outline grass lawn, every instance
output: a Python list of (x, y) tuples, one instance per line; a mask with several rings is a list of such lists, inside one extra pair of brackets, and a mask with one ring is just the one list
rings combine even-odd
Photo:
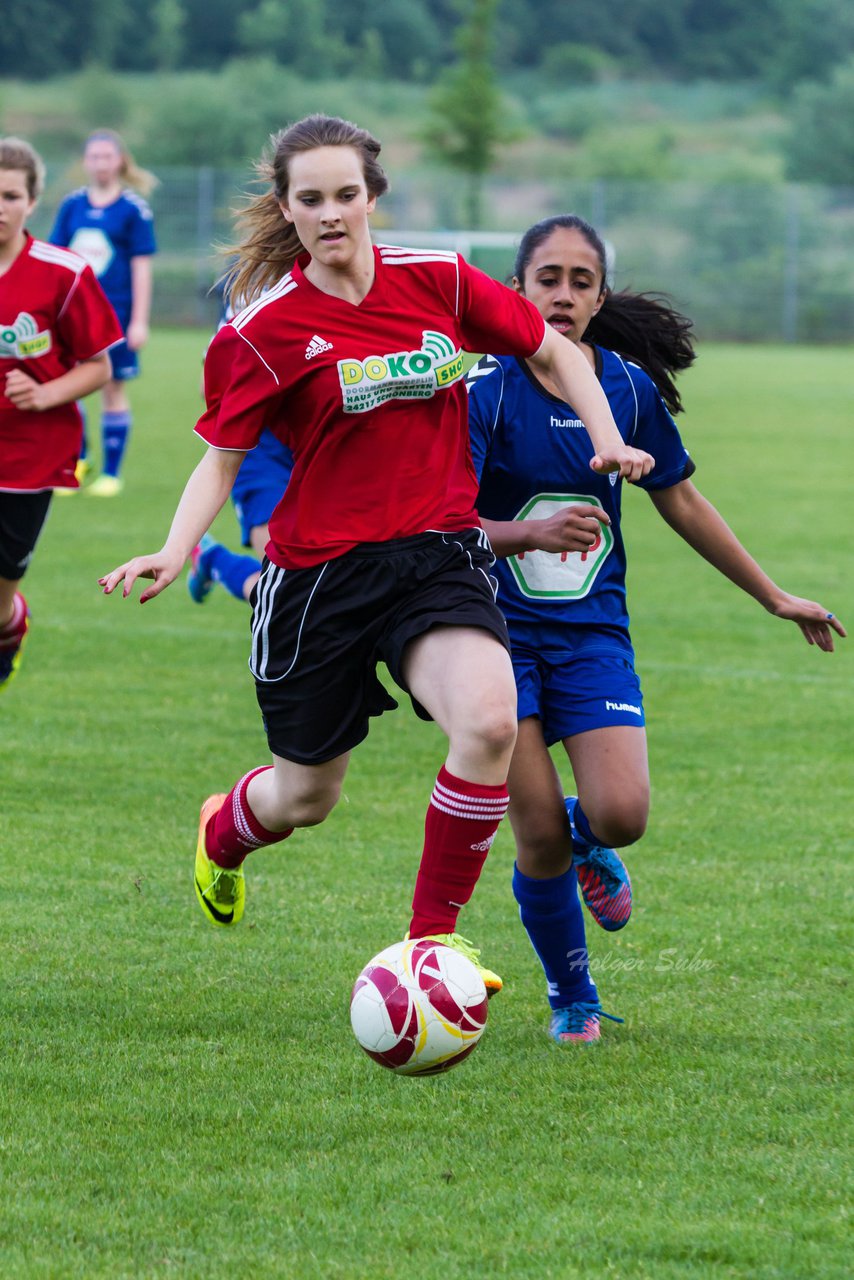
[[(547, 1040), (543, 978), (519, 923), (510, 888), (512, 838), (502, 830), (462, 926), (506, 979), (480, 1048), (459, 1071), (422, 1081), (393, 1077), (362, 1055), (348, 1029), (348, 991), (363, 962), (405, 929), (425, 806), (444, 749), (441, 735), (405, 709), (380, 720), (353, 759), (342, 803), (324, 825), (250, 861), (247, 917), (235, 932), (209, 928), (193, 899), (191, 866), (199, 801), (266, 756), (247, 660), (249, 613), (219, 590), (199, 609), (180, 584), (149, 605), (99, 595), (96, 577), (131, 554), (160, 546), (175, 502), (200, 449), (192, 435), (203, 334), (159, 331), (133, 395), (137, 421), (121, 500), (57, 499), (26, 584), (34, 621), (21, 673), (0, 701), (4, 929), (0, 1093), (0, 1275), (10, 1277), (290, 1277), (305, 1280), (556, 1278), (841, 1277), (851, 1274), (846, 1222), (847, 977), (851, 940), (844, 862), (851, 852), (852, 639), (831, 657), (807, 646), (794, 626), (772, 619), (680, 544), (639, 491), (625, 497), (633, 629), (647, 702), (653, 785), (651, 830), (630, 857), (636, 904), (630, 927), (610, 937), (590, 925), (591, 957), (605, 1008), (626, 1017), (593, 1050), (559, 1049)], [(851, 625), (851, 351), (709, 346), (684, 381), (684, 438), (698, 464), (696, 480), (771, 574), (791, 591), (822, 600)], [(236, 546), (236, 525), (228, 510), (215, 527)]]

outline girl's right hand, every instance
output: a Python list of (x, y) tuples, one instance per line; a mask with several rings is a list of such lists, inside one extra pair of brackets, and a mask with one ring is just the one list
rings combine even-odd
[(139, 578), (153, 579), (153, 585), (145, 589), (140, 596), (140, 603), (144, 603), (159, 594), (178, 577), (185, 563), (185, 558), (179, 558), (163, 550), (152, 555), (138, 556), (97, 580), (106, 595), (111, 594), (122, 581), (124, 581), (123, 598), (128, 597), (135, 581)]

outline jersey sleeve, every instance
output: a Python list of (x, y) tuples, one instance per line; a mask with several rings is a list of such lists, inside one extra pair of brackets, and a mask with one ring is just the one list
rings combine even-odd
[(490, 355), (484, 355), (467, 373), (465, 383), (468, 394), (468, 422), (472, 461), (479, 482), (490, 451), (493, 436), (500, 414), (503, 395), (504, 372), (500, 362)]
[(641, 369), (631, 368), (632, 380), (638, 400), (638, 426), (630, 443), (652, 454), (655, 459), (655, 465), (651, 472), (637, 484), (648, 491), (669, 488), (690, 477), (696, 468), (682, 441), (677, 425), (667, 409), (654, 383)]
[(468, 351), (512, 355), (528, 358), (539, 349), (545, 334), (545, 321), (533, 304), (518, 293), (497, 281), (459, 257), (459, 281), (458, 314), (465, 347)]
[(278, 379), (251, 343), (235, 330), (231, 324), (226, 324), (214, 337), (205, 356), (204, 374), (206, 409), (194, 429), (207, 444), (220, 449), (246, 451), (253, 449), (259, 441), (270, 407), (283, 394)]
[(113, 308), (107, 299), (91, 268), (87, 265), (75, 276), (60, 310), (56, 324), (56, 332), (63, 346), (77, 362), (94, 358), (123, 339), (123, 332)]
[(156, 242), (154, 232), (153, 215), (147, 202), (138, 197), (133, 201), (134, 217), (132, 221), (129, 248), (129, 257), (148, 256), (153, 255), (156, 251)]

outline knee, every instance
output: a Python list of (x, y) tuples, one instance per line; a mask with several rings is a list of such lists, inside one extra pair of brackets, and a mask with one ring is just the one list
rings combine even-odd
[(328, 816), (340, 798), (341, 782), (326, 782), (312, 786), (304, 786), (281, 798), (280, 805), (282, 817), (290, 827), (304, 828), (321, 824)]

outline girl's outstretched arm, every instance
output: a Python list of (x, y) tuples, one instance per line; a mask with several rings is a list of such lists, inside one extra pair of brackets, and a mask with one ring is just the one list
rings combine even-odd
[(98, 580), (105, 594), (111, 594), (120, 582), (124, 581), (123, 597), (128, 596), (136, 578), (151, 578), (155, 583), (143, 591), (139, 603), (144, 603), (164, 590), (180, 573), (193, 548), (209, 527), (227, 499), (246, 452), (209, 447), (187, 482), (175, 513), (167, 539), (162, 549), (157, 553), (135, 557)]
[(650, 497), (664, 520), (694, 549), (724, 575), (776, 616), (797, 623), (808, 643), (830, 653), (834, 650), (833, 632), (844, 638), (847, 632), (837, 618), (819, 603), (790, 595), (775, 584), (743, 546), (717, 510), (697, 489), (689, 479), (669, 488), (650, 492)]
[(649, 454), (626, 444), (618, 432), (606, 397), (590, 364), (577, 346), (547, 324), (542, 344), (528, 362), (534, 370), (543, 373), (559, 387), (562, 398), (574, 408), (583, 422), (597, 452), (589, 465), (597, 472), (616, 472), (630, 482), (639, 480), (653, 468), (654, 460)]

